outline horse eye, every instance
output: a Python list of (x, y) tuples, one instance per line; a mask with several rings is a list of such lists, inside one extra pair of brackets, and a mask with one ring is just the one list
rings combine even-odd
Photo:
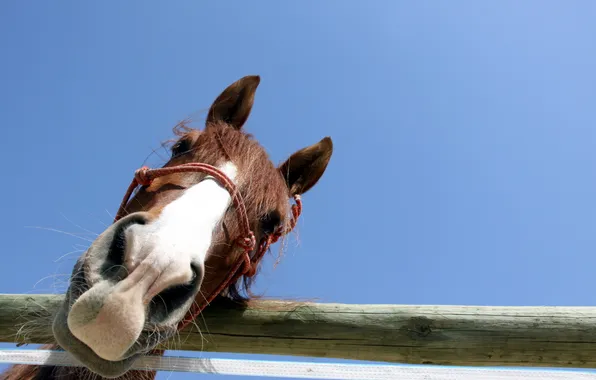
[(189, 139), (183, 138), (174, 144), (171, 149), (172, 153), (172, 158), (187, 152), (191, 149), (191, 142)]
[(280, 212), (274, 211), (269, 213), (262, 217), (260, 222), (261, 224), (261, 228), (264, 234), (268, 235), (272, 234), (280, 223), (281, 219)]

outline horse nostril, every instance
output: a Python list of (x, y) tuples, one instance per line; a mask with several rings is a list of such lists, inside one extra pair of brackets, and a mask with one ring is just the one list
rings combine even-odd
[(191, 268), (193, 275), (190, 281), (186, 283), (172, 286), (164, 290), (155, 296), (150, 302), (147, 316), (148, 322), (159, 324), (167, 323), (170, 318), (175, 322), (182, 318), (186, 310), (190, 305), (198, 292), (203, 279), (203, 272), (202, 267), (191, 264)]
[(127, 244), (126, 239), (126, 229), (135, 224), (144, 225), (147, 223), (147, 218), (144, 213), (135, 213), (123, 218), (117, 228), (114, 232), (113, 237), (107, 251), (107, 255), (104, 263), (101, 269), (102, 277), (115, 280), (120, 281), (127, 276), (127, 271), (124, 265), (126, 248)]
[(124, 261), (124, 253), (126, 246), (125, 229), (121, 227), (117, 232), (114, 237), (110, 246), (106, 260), (106, 263), (113, 267), (123, 265)]

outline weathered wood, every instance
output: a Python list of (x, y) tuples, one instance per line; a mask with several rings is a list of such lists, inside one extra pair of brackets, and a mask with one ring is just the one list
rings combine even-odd
[[(175, 349), (308, 356), (393, 362), (485, 366), (534, 366), (596, 368), (596, 307), (511, 307), (362, 305), (295, 303), (276, 301), (260, 301), (245, 310), (220, 304), (209, 307), (204, 314), (204, 320), (198, 321), (202, 334), (193, 326), (181, 332), (180, 337), (172, 342)], [(0, 295), (0, 341), (38, 343), (51, 341), (50, 321), (52, 313), (63, 297), (55, 295)]]

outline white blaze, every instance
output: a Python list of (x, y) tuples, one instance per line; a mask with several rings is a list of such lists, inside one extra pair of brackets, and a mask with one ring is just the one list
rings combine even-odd
[[(148, 261), (151, 266), (159, 272), (159, 277), (151, 286), (147, 294), (148, 301), (161, 291), (173, 285), (187, 283), (192, 279), (191, 262), (198, 263), (204, 263), (207, 252), (211, 244), (213, 230), (219, 223), (230, 203), (231, 199), (230, 193), (210, 176), (197, 184), (186, 190), (182, 196), (165, 207), (162, 211), (157, 220), (148, 225), (133, 225), (126, 231), (127, 251), (125, 255), (127, 268), (131, 274), (143, 261)], [(236, 169), (233, 164), (228, 163), (220, 169), (233, 181), (236, 175)]]
[[(165, 207), (156, 220), (147, 225), (134, 224), (125, 231), (126, 239), (125, 265), (130, 275), (111, 289), (107, 289), (105, 284), (100, 282), (79, 298), (72, 307), (68, 319), (69, 328), (76, 337), (90, 347), (99, 356), (107, 360), (119, 360), (134, 343), (142, 331), (145, 322), (146, 306), (155, 295), (172, 286), (189, 282), (193, 275), (190, 263), (203, 264), (212, 241), (213, 230), (220, 222), (231, 201), (230, 193), (212, 177), (208, 176), (204, 180), (184, 191), (183, 195)], [(220, 168), (233, 182), (236, 177), (237, 169), (232, 163), (227, 163)], [(86, 317), (99, 299), (103, 299), (101, 309), (91, 321)]]

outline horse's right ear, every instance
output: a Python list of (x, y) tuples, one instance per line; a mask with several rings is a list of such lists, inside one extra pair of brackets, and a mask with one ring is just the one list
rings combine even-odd
[(229, 86), (218, 96), (210, 108), (207, 118), (206, 123), (208, 125), (219, 121), (224, 122), (236, 129), (241, 129), (249, 116), (253, 105), (254, 97), (257, 88), (260, 82), (260, 76), (246, 76), (240, 79)]
[(325, 171), (331, 157), (333, 150), (333, 144), (330, 137), (326, 137), (317, 143), (296, 152), (289, 157), (278, 169), (285, 180), (291, 195), (299, 195), (305, 193), (317, 183)]

